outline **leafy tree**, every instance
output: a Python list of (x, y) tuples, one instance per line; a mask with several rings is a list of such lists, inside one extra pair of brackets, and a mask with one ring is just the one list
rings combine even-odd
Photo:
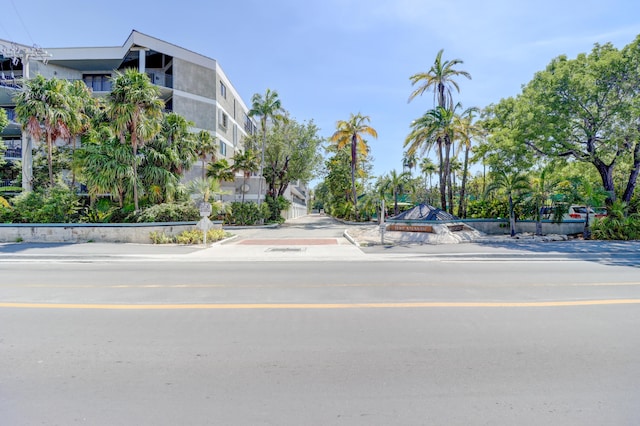
[(633, 195), (640, 166), (640, 138), (638, 130), (638, 88), (640, 84), (639, 64), (640, 60), (640, 36), (630, 45), (620, 52), (610, 44), (601, 45), (596, 44), (590, 54), (581, 54), (571, 60), (563, 56), (553, 59), (544, 71), (538, 72), (519, 97), (514, 100), (506, 101), (514, 104), (515, 128), (518, 138), (539, 154), (552, 158), (566, 158), (593, 165), (599, 174), (604, 188), (609, 194), (608, 205), (617, 198), (614, 177), (617, 169), (623, 169), (628, 174), (622, 200), (628, 203)]
[(357, 204), (356, 181), (355, 183), (358, 153), (365, 155), (368, 153), (369, 149), (363, 135), (369, 135), (377, 139), (377, 134), (376, 130), (368, 125), (370, 118), (359, 113), (355, 115), (351, 114), (349, 120), (341, 120), (337, 122), (337, 129), (331, 137), (330, 142), (334, 144), (340, 149), (346, 146), (350, 146), (351, 150), (351, 170), (352, 192), (352, 200), (355, 211), (355, 215), (357, 218)]
[(132, 168), (133, 172), (133, 194), (135, 210), (139, 211), (138, 180), (138, 148), (153, 139), (161, 130), (162, 118), (164, 103), (159, 97), (159, 89), (151, 83), (147, 75), (134, 69), (126, 69), (124, 73), (118, 72), (113, 80), (112, 89), (109, 98), (108, 116), (114, 128), (122, 143), (128, 140), (132, 148), (133, 158)]
[(319, 130), (313, 122), (299, 123), (292, 119), (288, 119), (279, 123), (270, 129), (265, 156), (264, 176), (268, 185), (267, 194), (273, 198), (283, 196), (290, 182), (300, 181), (306, 183), (312, 179), (321, 161), (321, 156), (319, 152), (323, 139), (318, 135)]
[(520, 172), (508, 172), (504, 170), (493, 172), (493, 181), (487, 186), (487, 192), (490, 193), (499, 191), (505, 194), (508, 199), (510, 226), (510, 236), (515, 236), (515, 201), (529, 189), (529, 184), (527, 176)]

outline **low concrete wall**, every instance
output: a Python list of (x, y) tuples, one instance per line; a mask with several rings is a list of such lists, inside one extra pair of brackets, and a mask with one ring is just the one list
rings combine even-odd
[[(483, 233), (490, 235), (508, 235), (510, 231), (508, 219), (465, 219), (452, 222), (455, 223), (463, 223)], [(580, 220), (568, 220), (561, 223), (556, 223), (546, 220), (542, 220), (542, 233), (545, 235), (551, 234), (570, 235), (579, 234), (583, 232), (584, 226), (584, 221)], [(535, 233), (536, 229), (536, 221), (516, 221), (516, 233)], [(392, 224), (400, 224), (410, 226), (417, 224), (442, 224), (442, 221), (393, 221), (389, 220), (385, 223)]]
[[(479, 231), (489, 235), (504, 235), (510, 233), (509, 219), (498, 219), (494, 220), (482, 219), (466, 219), (461, 221)], [(546, 220), (542, 220), (542, 231), (543, 235), (553, 234), (566, 235), (582, 234), (584, 227), (584, 221), (580, 220), (569, 220), (558, 223)], [(535, 233), (536, 229), (536, 221), (517, 221), (515, 227), (517, 233)]]
[(118, 224), (0, 224), (0, 242), (85, 242), (89, 241), (98, 242), (131, 243), (140, 243), (147, 244), (151, 243), (150, 234), (154, 232), (164, 233), (169, 236), (175, 236), (184, 231), (195, 229), (196, 222), (173, 222), (168, 223)]

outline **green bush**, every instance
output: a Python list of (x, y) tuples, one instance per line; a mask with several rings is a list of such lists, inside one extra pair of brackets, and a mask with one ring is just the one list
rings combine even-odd
[(200, 215), (196, 206), (192, 203), (187, 202), (187, 203), (176, 204), (172, 203), (166, 203), (150, 206), (138, 213), (134, 213), (127, 218), (128, 221), (141, 223), (162, 222), (200, 221)]
[(281, 215), (281, 211), (289, 208), (292, 202), (288, 200), (282, 196), (275, 197), (267, 196), (265, 199), (265, 203), (268, 207), (269, 214), (267, 218), (266, 218), (269, 222), (282, 223), (286, 220)]
[(78, 195), (67, 187), (62, 184), (53, 188), (41, 189), (33, 191), (21, 193), (12, 199), (13, 207), (9, 209), (3, 208), (0, 211), (0, 221), (16, 223), (69, 223), (78, 222), (82, 206)]
[(226, 219), (226, 223), (236, 225), (256, 225), (264, 218), (260, 206), (253, 202), (233, 202), (231, 205), (231, 211)]
[(635, 213), (629, 214), (629, 208), (619, 201), (608, 208), (608, 215), (603, 218), (595, 220), (591, 228), (593, 239), (606, 240), (636, 240), (640, 239), (640, 213)]

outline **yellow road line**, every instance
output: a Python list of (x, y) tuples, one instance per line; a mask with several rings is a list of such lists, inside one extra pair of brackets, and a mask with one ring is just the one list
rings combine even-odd
[(640, 299), (607, 299), (601, 300), (548, 301), (534, 302), (390, 302), (368, 303), (270, 303), (196, 304), (91, 304), (73, 303), (34, 303), (0, 302), (0, 308), (45, 309), (77, 309), (100, 310), (225, 310), (268, 309), (278, 310), (289, 309), (354, 309), (399, 308), (522, 308), (553, 307), (597, 306), (606, 305), (635, 305), (640, 304)]

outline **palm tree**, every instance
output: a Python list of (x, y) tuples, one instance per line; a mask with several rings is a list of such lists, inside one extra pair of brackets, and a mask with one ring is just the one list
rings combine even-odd
[[(70, 109), (76, 113), (70, 114), (68, 126), (69, 134), (69, 139), (72, 149), (72, 158), (76, 149), (76, 139), (90, 129), (91, 125), (91, 118), (97, 114), (100, 102), (98, 99), (92, 97), (91, 91), (82, 80), (76, 80), (67, 85)], [(72, 177), (71, 188), (75, 186), (76, 171), (72, 167)]]
[(415, 153), (411, 153), (405, 152), (403, 156), (402, 163), (403, 161), (403, 169), (408, 169), (412, 177), (413, 171), (413, 169), (416, 167), (417, 163), (417, 159)]
[(70, 105), (67, 87), (69, 83), (65, 80), (53, 79), (45, 79), (41, 74), (34, 78), (25, 82), (25, 89), (18, 93), (15, 100), (16, 104), (15, 111), (17, 119), (22, 124), (22, 129), (28, 133), (34, 140), (41, 141), (44, 134), (46, 142), (49, 179), (50, 186), (54, 187), (53, 164), (53, 145), (58, 138), (68, 139), (70, 135), (69, 126), (73, 112)]
[(267, 132), (267, 125), (268, 121), (285, 120), (285, 112), (278, 97), (278, 93), (267, 88), (264, 97), (257, 93), (252, 96), (252, 106), (249, 112), (250, 117), (256, 116), (260, 118), (260, 126), (263, 138), (262, 141), (260, 166), (259, 171), (260, 179), (258, 199), (258, 204), (261, 204), (263, 174), (265, 158), (265, 152)]
[(90, 195), (93, 202), (99, 194), (116, 194), (120, 208), (124, 207), (125, 193), (133, 186), (133, 159), (132, 150), (120, 142), (117, 136), (113, 135), (109, 127), (104, 126), (100, 129), (95, 131), (86, 144), (78, 150), (76, 157), (80, 166), (81, 176), (87, 186)]
[(198, 157), (197, 144), (195, 137), (188, 129), (194, 124), (187, 120), (182, 116), (172, 112), (163, 115), (161, 132), (156, 139), (157, 145), (169, 158), (169, 162), (167, 167), (169, 171), (179, 176), (184, 175), (185, 171), (190, 169), (195, 161)]
[(429, 187), (432, 187), (432, 174), (437, 171), (437, 167), (429, 157), (424, 157), (420, 164), (420, 168), (421, 172), (425, 175), (425, 191), (426, 189), (426, 180), (428, 176), (429, 182)]
[(394, 201), (394, 214), (398, 216), (399, 212), (398, 199), (403, 190), (404, 184), (405, 186), (410, 176), (407, 172), (397, 173), (396, 170), (393, 170), (387, 175), (385, 183), (385, 188), (391, 188), (392, 190)]
[(493, 179), (487, 188), (487, 194), (496, 191), (503, 191), (508, 198), (509, 207), (510, 229), (510, 233), (511, 237), (515, 236), (515, 203), (514, 198), (517, 198), (525, 193), (530, 188), (528, 179), (526, 175), (518, 171), (512, 172), (508, 172), (504, 170), (501, 170), (493, 173)]
[(462, 218), (466, 217), (466, 186), (468, 174), (469, 152), (470, 152), (473, 138), (482, 136), (482, 128), (473, 122), (474, 118), (474, 115), (478, 110), (474, 107), (465, 110), (461, 115), (456, 117), (457, 123), (457, 134), (460, 141), (457, 150), (464, 149), (463, 171), (458, 210), (458, 216)]
[(212, 156), (212, 161), (216, 161), (215, 154), (217, 150), (216, 138), (211, 135), (211, 133), (205, 130), (201, 130), (196, 136), (196, 153), (202, 164), (201, 166), (202, 170), (202, 180), (205, 180), (206, 174), (206, 162), (210, 155)]
[(138, 148), (155, 137), (161, 130), (161, 125), (164, 103), (159, 97), (159, 89), (151, 83), (147, 75), (134, 69), (127, 69), (123, 73), (117, 72), (112, 85), (112, 90), (109, 96), (108, 116), (122, 143), (126, 143), (128, 138), (132, 148), (134, 161), (133, 166), (133, 190), (135, 211), (139, 211), (138, 193), (137, 162)]
[(410, 95), (409, 101), (429, 90), (433, 90), (434, 94), (434, 100), (437, 106), (448, 109), (452, 109), (454, 105), (451, 90), (453, 87), (459, 93), (459, 86), (454, 77), (462, 76), (471, 79), (471, 75), (465, 71), (455, 69), (456, 66), (464, 62), (459, 59), (454, 59), (450, 61), (443, 61), (442, 57), (444, 49), (441, 49), (437, 54), (434, 63), (428, 72), (424, 72), (415, 74), (410, 77), (412, 85), (420, 84)]
[(554, 190), (559, 184), (559, 180), (551, 180), (547, 177), (550, 167), (548, 166), (541, 170), (539, 176), (535, 177), (532, 181), (530, 196), (531, 199), (536, 208), (536, 235), (542, 235), (542, 209)]
[(404, 145), (408, 153), (412, 154), (419, 150), (423, 154), (429, 151), (433, 146), (437, 146), (437, 152), (439, 163), (439, 176), (440, 196), (441, 206), (443, 210), (448, 211), (452, 210), (451, 201), (447, 204), (447, 188), (451, 187), (450, 179), (449, 160), (451, 148), (455, 134), (454, 123), (454, 112), (439, 106), (434, 109), (429, 111), (411, 124), (412, 130), (405, 140)]
[(241, 189), (242, 195), (242, 204), (245, 200), (246, 179), (250, 177), (251, 173), (257, 171), (259, 166), (257, 159), (255, 155), (251, 150), (248, 149), (244, 151), (236, 153), (232, 158), (233, 162), (233, 166), (232, 167), (234, 171), (243, 171), (243, 185)]
[(228, 161), (224, 158), (223, 158), (213, 163), (209, 163), (207, 166), (206, 176), (221, 181), (232, 181), (235, 177), (235, 173), (232, 166), (229, 165)]
[(350, 144), (351, 152), (351, 169), (352, 193), (355, 216), (357, 219), (357, 198), (355, 178), (356, 176), (356, 166), (358, 153), (365, 155), (369, 152), (368, 145), (361, 135), (365, 134), (377, 138), (377, 134), (376, 130), (367, 124), (370, 120), (369, 116), (364, 116), (359, 113), (355, 115), (353, 113), (347, 121), (341, 120), (337, 122), (337, 129), (331, 137), (330, 142), (336, 144), (338, 150)]

